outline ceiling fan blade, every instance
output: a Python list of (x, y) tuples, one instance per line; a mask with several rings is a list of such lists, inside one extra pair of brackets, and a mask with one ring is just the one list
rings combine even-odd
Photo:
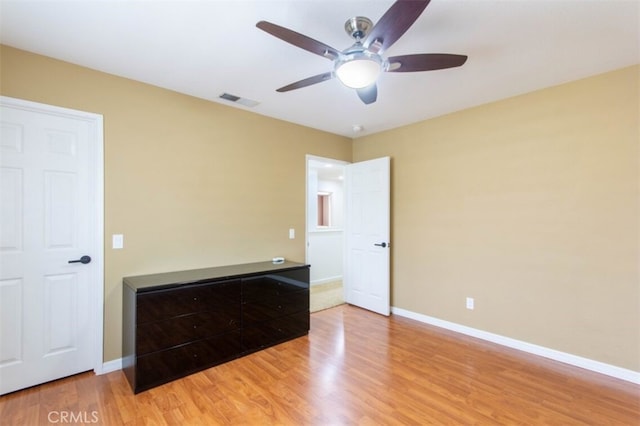
[(462, 65), (467, 61), (467, 56), (463, 55), (447, 54), (412, 54), (390, 57), (387, 59), (389, 63), (389, 68), (386, 72), (414, 72), (436, 70), (457, 67)]
[(377, 86), (374, 82), (372, 85), (360, 89), (356, 89), (357, 93), (360, 98), (365, 104), (369, 104), (374, 103), (377, 99)]
[(295, 82), (283, 87), (277, 89), (277, 92), (285, 92), (305, 87), (326, 81), (332, 79), (334, 75), (333, 72), (329, 72), (317, 75)]
[(325, 44), (297, 32), (266, 21), (259, 21), (256, 25), (256, 27), (286, 42), (315, 54), (325, 57), (332, 60), (338, 57), (340, 53), (339, 51)]
[(382, 53), (397, 41), (411, 26), (417, 19), (428, 5), (431, 0), (397, 0), (387, 11), (374, 26), (366, 38), (363, 42), (363, 46), (368, 49)]

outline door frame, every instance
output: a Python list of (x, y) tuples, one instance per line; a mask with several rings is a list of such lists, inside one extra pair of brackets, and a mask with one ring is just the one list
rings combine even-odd
[(103, 355), (104, 349), (104, 144), (103, 115), (9, 97), (0, 95), (0, 105), (8, 107), (28, 111), (70, 118), (87, 122), (90, 130), (89, 149), (90, 188), (92, 188), (90, 203), (91, 216), (89, 220), (93, 231), (90, 235), (90, 246), (92, 261), (95, 265), (90, 276), (90, 282), (94, 283), (90, 288), (90, 295), (92, 315), (89, 327), (93, 340), (93, 358), (94, 372), (99, 375), (104, 373)]

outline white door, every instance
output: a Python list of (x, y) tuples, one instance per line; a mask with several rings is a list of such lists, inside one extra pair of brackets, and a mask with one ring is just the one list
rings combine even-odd
[(390, 311), (390, 157), (385, 157), (346, 166), (346, 241), (345, 288), (346, 302), (388, 316)]
[[(74, 116), (67, 110), (2, 97), (0, 120), (0, 395), (9, 392), (92, 369), (96, 366), (97, 349), (101, 348), (102, 322), (96, 318), (97, 298), (102, 298), (101, 258), (101, 230), (97, 229), (101, 216), (101, 192), (96, 190), (96, 172), (103, 170), (96, 162), (96, 138), (101, 147), (101, 117), (89, 114), (85, 117)], [(94, 258), (89, 263), (73, 262), (83, 256)]]

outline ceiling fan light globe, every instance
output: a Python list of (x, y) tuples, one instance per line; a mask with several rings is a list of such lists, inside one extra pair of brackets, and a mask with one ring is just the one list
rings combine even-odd
[(335, 71), (337, 77), (344, 85), (350, 88), (357, 89), (368, 87), (376, 81), (382, 69), (380, 62), (366, 57), (364, 58), (354, 59), (338, 64)]

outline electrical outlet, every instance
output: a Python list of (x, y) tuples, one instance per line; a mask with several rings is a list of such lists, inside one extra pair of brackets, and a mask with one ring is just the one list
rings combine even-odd
[(474, 299), (470, 297), (467, 297), (466, 300), (466, 308), (470, 310), (473, 310), (474, 308)]

